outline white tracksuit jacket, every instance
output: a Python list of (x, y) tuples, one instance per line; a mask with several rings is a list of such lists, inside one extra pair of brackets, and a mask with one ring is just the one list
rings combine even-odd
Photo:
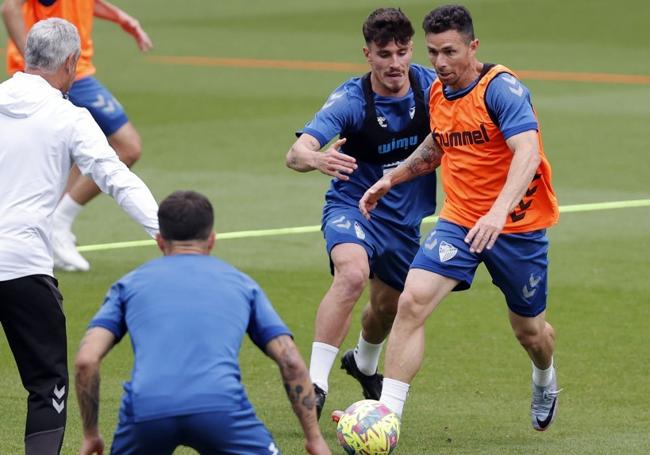
[(122, 208), (153, 237), (158, 231), (157, 204), (147, 186), (120, 161), (99, 127), (86, 109), (77, 107), (63, 97), (61, 93), (40, 76), (18, 72), (10, 79), (0, 84), (0, 281), (36, 274), (53, 275), (53, 264), (51, 238), (52, 216), (64, 189), (72, 165), (76, 163), (81, 172), (95, 181), (102, 191), (112, 196)]

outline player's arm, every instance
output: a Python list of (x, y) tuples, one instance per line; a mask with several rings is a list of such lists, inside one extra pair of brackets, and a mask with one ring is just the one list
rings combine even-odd
[(500, 129), (513, 156), (504, 186), (488, 212), (475, 223), (464, 240), (470, 244), (470, 251), (480, 253), (484, 248), (491, 249), (502, 231), (508, 216), (523, 197), (528, 186), (532, 180), (541, 160), (539, 148), (539, 125), (532, 106), (528, 89), (514, 76), (507, 74), (500, 74), (488, 87), (485, 98), (486, 106), (494, 112), (498, 119)]
[(470, 251), (480, 253), (484, 248), (491, 249), (502, 230), (505, 224), (508, 214), (512, 212), (524, 195), (535, 174), (541, 161), (539, 150), (538, 134), (536, 130), (530, 130), (512, 136), (505, 141), (513, 153), (513, 157), (504, 186), (487, 214), (480, 218), (468, 233), (465, 240), (467, 244), (471, 242)]
[(9, 36), (16, 46), (22, 56), (23, 55), (26, 42), (27, 31), (25, 25), (22, 11), (22, 7), (26, 0), (5, 0), (2, 6), (2, 14), (6, 29)]
[(312, 455), (327, 455), (332, 454), (322, 436), (317, 420), (315, 396), (313, 386), (306, 366), (295, 344), (289, 335), (280, 335), (267, 343), (265, 351), (278, 365), (281, 373), (285, 389), (294, 411), (300, 422), (306, 439), (305, 448)]
[(291, 147), (286, 156), (286, 166), (299, 172), (308, 172), (314, 170), (318, 170), (324, 174), (343, 180), (349, 180), (348, 175), (352, 173), (357, 167), (355, 158), (346, 154), (340, 152), (340, 147), (346, 142), (345, 138), (338, 140), (324, 151), (321, 152), (321, 146), (318, 140), (313, 136), (307, 133), (303, 133)]
[(71, 155), (82, 174), (90, 178), (95, 182), (102, 192), (109, 194), (127, 214), (145, 229), (150, 236), (154, 238), (158, 232), (158, 220), (157, 216), (158, 206), (151, 192), (144, 182), (121, 162), (107, 141), (106, 137), (86, 109), (78, 109), (76, 119), (70, 140)]
[(440, 164), (443, 152), (430, 133), (411, 155), (392, 171), (385, 175), (366, 191), (359, 202), (359, 209), (366, 218), (370, 220), (370, 213), (377, 205), (379, 200), (395, 185), (409, 181), (419, 176), (427, 174), (434, 171)]
[(94, 9), (94, 16), (118, 24), (123, 30), (132, 35), (141, 51), (145, 52), (151, 49), (153, 45), (147, 33), (142, 28), (138, 20), (134, 18), (116, 6), (104, 0), (95, 0)]
[(106, 355), (115, 344), (116, 338), (112, 332), (101, 327), (94, 327), (89, 329), (81, 342), (75, 361), (75, 388), (81, 416), (84, 435), (80, 455), (103, 454), (104, 442), (99, 430), (98, 425), (100, 378), (100, 366), (102, 358)]

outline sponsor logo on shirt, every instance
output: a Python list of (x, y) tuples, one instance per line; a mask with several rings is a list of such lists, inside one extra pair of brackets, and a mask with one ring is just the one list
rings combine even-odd
[(402, 149), (406, 150), (413, 146), (417, 146), (419, 143), (417, 134), (409, 137), (394, 138), (389, 142), (378, 146), (378, 154), (385, 154), (395, 150)]
[(436, 131), (433, 133), (436, 141), (443, 146), (450, 147), (465, 145), (482, 144), (490, 141), (487, 131), (484, 124), (480, 124), (480, 129), (469, 131), (458, 131), (440, 132)]

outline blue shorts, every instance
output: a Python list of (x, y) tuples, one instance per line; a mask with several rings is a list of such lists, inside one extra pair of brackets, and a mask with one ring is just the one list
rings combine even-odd
[(107, 137), (114, 133), (129, 121), (123, 108), (114, 96), (98, 81), (94, 77), (90, 76), (78, 80), (73, 83), (68, 94), (69, 99), (75, 106), (86, 108), (90, 113)]
[(476, 269), (481, 262), (485, 263), (486, 267), (492, 278), (492, 282), (503, 292), (509, 309), (520, 316), (533, 317), (545, 310), (547, 293), (548, 245), (545, 229), (524, 233), (500, 234), (491, 250), (484, 249), (480, 254), (470, 253), (469, 246), (464, 240), (469, 229), (441, 219), (427, 237), (412, 263), (411, 268), (422, 269), (460, 281), (454, 291), (469, 289), (471, 285)]
[[(334, 206), (326, 206), (323, 216), (322, 230), (326, 241), (327, 252), (331, 257), (331, 251), (336, 245), (344, 243), (353, 243), (363, 246), (368, 254), (371, 277), (375, 276), (388, 285), (399, 291), (403, 290), (410, 263), (418, 250), (420, 237), (418, 227), (398, 226), (378, 219), (366, 220), (357, 208)], [(333, 273), (333, 265), (330, 260), (330, 265)]]
[(270, 433), (255, 414), (253, 409), (249, 407), (238, 411), (222, 411), (170, 417), (139, 422), (134, 422), (121, 412), (111, 449), (111, 455), (137, 455), (144, 454), (171, 455), (179, 445), (190, 447), (202, 454), (247, 455), (279, 455), (280, 452)]

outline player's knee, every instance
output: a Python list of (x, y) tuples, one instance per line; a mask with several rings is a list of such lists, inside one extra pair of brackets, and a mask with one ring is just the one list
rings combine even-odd
[(360, 296), (363, 291), (368, 280), (367, 276), (363, 271), (350, 267), (337, 270), (334, 281), (334, 285), (338, 287), (347, 295), (357, 298)]
[(382, 300), (378, 302), (373, 302), (371, 306), (372, 311), (383, 321), (392, 323), (395, 318), (397, 311), (398, 306), (396, 301)]
[(118, 129), (118, 133), (110, 138), (110, 142), (121, 161), (130, 167), (138, 161), (142, 154), (142, 145), (140, 136), (135, 129), (131, 127), (129, 131), (122, 132)]
[(424, 303), (414, 294), (410, 290), (405, 289), (400, 296), (398, 303), (397, 310), (401, 317), (416, 321), (422, 321), (426, 316), (426, 309)]
[(539, 350), (543, 346), (544, 342), (543, 332), (527, 327), (525, 328), (520, 328), (515, 330), (515, 335), (519, 343), (527, 350)]
[(142, 147), (140, 138), (137, 136), (127, 142), (123, 148), (122, 152), (118, 154), (120, 160), (130, 167), (137, 162), (140, 158), (142, 154)]

